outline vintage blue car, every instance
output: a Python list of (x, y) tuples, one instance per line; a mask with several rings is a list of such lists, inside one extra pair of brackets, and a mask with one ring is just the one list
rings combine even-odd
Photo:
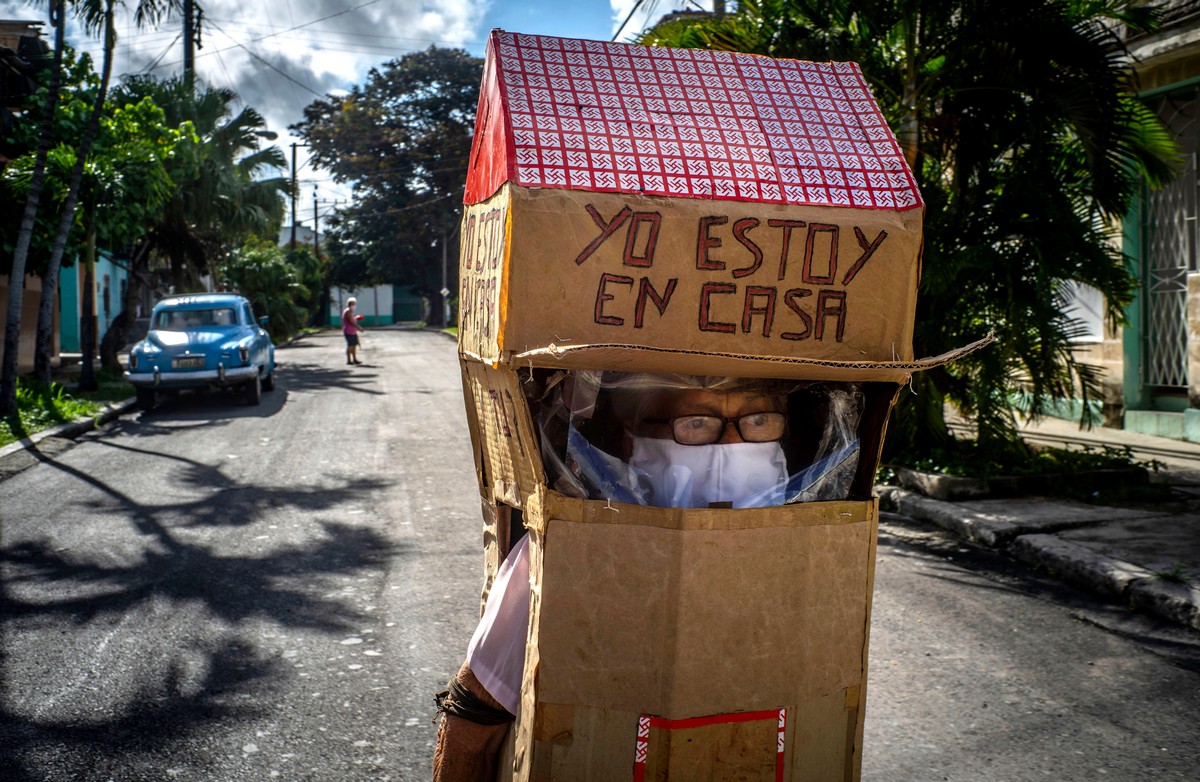
[(147, 336), (131, 349), (126, 376), (135, 389), (138, 406), (145, 410), (153, 409), (160, 393), (171, 393), (186, 389), (233, 388), (239, 389), (248, 405), (259, 404), (262, 391), (272, 391), (274, 384), (274, 347), (268, 334), (262, 327), (267, 321), (266, 317), (255, 319), (250, 302), (240, 295), (224, 293), (175, 296), (161, 300), (153, 307)]

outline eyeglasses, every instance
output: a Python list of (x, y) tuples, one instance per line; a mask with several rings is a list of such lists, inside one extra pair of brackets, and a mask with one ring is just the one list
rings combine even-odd
[(730, 418), (712, 415), (688, 415), (671, 418), (647, 418), (642, 420), (647, 423), (670, 423), (672, 430), (672, 435), (676, 443), (684, 445), (704, 445), (716, 443), (724, 436), (727, 426), (732, 423), (743, 441), (750, 442), (768, 442), (780, 440), (784, 434), (787, 420), (782, 412), (758, 412)]

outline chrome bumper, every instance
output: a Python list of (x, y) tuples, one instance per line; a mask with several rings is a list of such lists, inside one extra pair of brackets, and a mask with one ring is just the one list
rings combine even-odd
[(257, 366), (242, 366), (231, 368), (220, 366), (215, 370), (174, 370), (163, 372), (157, 369), (150, 372), (125, 372), (125, 378), (134, 386), (158, 388), (183, 388), (214, 385), (218, 386), (233, 385), (253, 379), (258, 373)]

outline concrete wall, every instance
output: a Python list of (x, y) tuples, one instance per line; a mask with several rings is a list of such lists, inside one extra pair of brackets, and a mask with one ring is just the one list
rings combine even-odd
[[(40, 277), (26, 275), (22, 298), (22, 313), (18, 355), (18, 372), (27, 373), (33, 371), (37, 322), (41, 296), (42, 282)], [(0, 274), (0, 334), (7, 328), (8, 306), (10, 291), (9, 276)], [(52, 355), (52, 363), (57, 363), (59, 355), (58, 336), (58, 309), (56, 305), (51, 347)], [(2, 351), (3, 337), (0, 336), (0, 351)]]
[[(95, 294), (97, 326), (97, 345), (122, 309), (122, 284), (128, 277), (127, 270), (113, 262), (107, 254), (100, 250), (95, 267)], [(71, 267), (62, 269), (60, 273), (60, 301), (62, 309), (61, 348), (65, 353), (81, 352), (81, 337), (80, 320), (83, 309), (81, 286), (83, 267), (77, 262)]]
[(330, 292), (329, 325), (340, 328), (342, 311), (346, 305), (346, 301), (352, 296), (357, 299), (356, 314), (363, 316), (362, 325), (366, 328), (393, 323), (394, 290), (392, 285), (381, 285), (373, 287), (352, 290), (333, 287)]

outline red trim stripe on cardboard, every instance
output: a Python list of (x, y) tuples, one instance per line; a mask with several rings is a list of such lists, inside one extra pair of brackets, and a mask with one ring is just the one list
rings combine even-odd
[(768, 710), (753, 712), (746, 712), (670, 720), (651, 715), (643, 715), (639, 718), (637, 738), (635, 743), (634, 782), (644, 782), (649, 749), (649, 733), (651, 728), (670, 730), (704, 727), (709, 725), (769, 720), (773, 719), (777, 721), (776, 782), (783, 782), (784, 770), (786, 719), (786, 707), (775, 710)]

